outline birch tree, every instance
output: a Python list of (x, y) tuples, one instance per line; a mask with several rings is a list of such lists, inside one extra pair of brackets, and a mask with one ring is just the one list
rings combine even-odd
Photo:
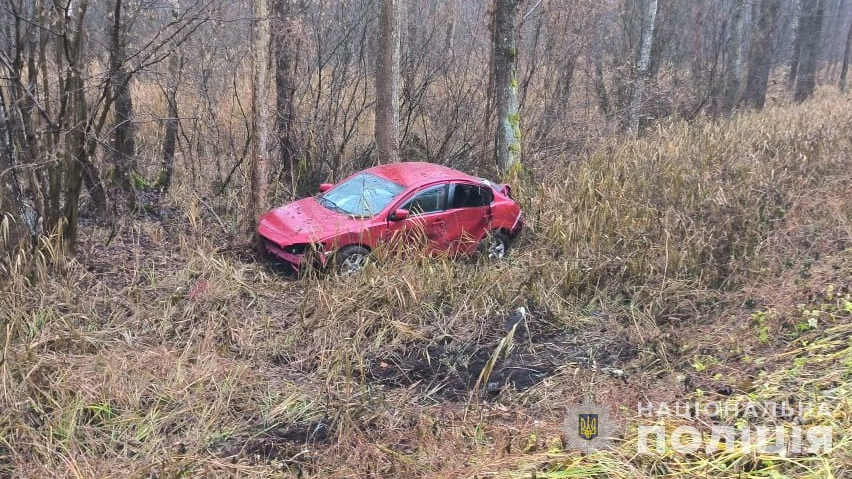
[(731, 11), (730, 20), (730, 32), (727, 42), (727, 50), (726, 55), (727, 63), (725, 79), (725, 88), (722, 109), (724, 114), (729, 115), (738, 103), (741, 86), (742, 61), (743, 26), (744, 20), (744, 0), (734, 0)]
[(803, 29), (807, 26), (802, 23), (802, 4), (801, 0), (792, 0), (789, 14), (790, 18), (790, 23), (789, 27), (795, 36), (793, 40), (789, 70), (787, 76), (787, 88), (793, 89), (795, 85), (801, 57), (801, 50), (803, 38), (806, 34)]
[(658, 9), (658, 0), (650, 0), (648, 4), (647, 10), (643, 27), (642, 39), (636, 72), (636, 77), (631, 101), (628, 112), (628, 130), (633, 136), (638, 135), (643, 98), (645, 85), (649, 76), (649, 70), (651, 61), (652, 47)]

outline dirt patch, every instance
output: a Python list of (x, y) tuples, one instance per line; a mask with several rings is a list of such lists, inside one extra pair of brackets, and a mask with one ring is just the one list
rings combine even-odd
[(504, 321), (504, 330), (485, 341), (468, 342), (446, 337), (431, 342), (423, 341), (414, 343), (403, 349), (372, 357), (364, 374), (369, 381), (391, 387), (415, 387), (424, 395), (453, 401), (467, 399), (479, 382), (480, 392), (493, 399), (505, 390), (524, 391), (534, 386), (563, 367), (594, 368), (621, 377), (628, 362), (637, 355), (638, 349), (620, 333), (607, 330), (603, 325), (581, 329), (560, 328), (547, 314), (532, 312), (518, 323), (510, 350), (500, 353), (489, 376), (480, 380), (480, 376), (516, 319), (511, 317)]
[(285, 465), (300, 470), (309, 463), (313, 455), (313, 449), (328, 445), (332, 437), (330, 426), (321, 420), (302, 424), (290, 424), (256, 425), (247, 428), (243, 431), (219, 442), (211, 446), (212, 451), (219, 456), (230, 458), (234, 461), (246, 461), (252, 464), (259, 464), (275, 462), (281, 462)]

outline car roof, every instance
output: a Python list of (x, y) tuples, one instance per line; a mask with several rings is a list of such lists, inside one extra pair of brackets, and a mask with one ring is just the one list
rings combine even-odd
[(462, 172), (442, 165), (425, 162), (400, 162), (380, 165), (363, 171), (386, 178), (407, 188), (436, 181), (446, 181), (461, 180), (477, 182), (480, 179)]

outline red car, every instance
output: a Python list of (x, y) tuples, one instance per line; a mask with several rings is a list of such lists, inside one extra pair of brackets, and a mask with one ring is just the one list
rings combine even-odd
[(522, 228), (522, 216), (519, 206), (511, 197), (510, 186), (496, 184), (441, 165), (419, 162), (404, 162), (373, 167), (354, 174), (336, 185), (322, 184), (318, 195), (301, 199), (265, 213), (259, 220), (258, 234), (264, 251), (300, 270), (307, 265), (320, 268), (335, 267), (342, 273), (357, 272), (370, 261), (374, 249), (384, 244), (396, 249), (411, 245), (424, 247), (427, 252), (434, 254), (462, 255), (485, 254), (494, 259), (506, 256), (510, 242)]

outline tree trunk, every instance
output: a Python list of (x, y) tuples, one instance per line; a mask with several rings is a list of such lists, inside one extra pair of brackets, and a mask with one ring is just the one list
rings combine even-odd
[(634, 136), (638, 135), (645, 84), (648, 78), (652, 51), (652, 46), (658, 8), (658, 0), (650, 0), (648, 6), (643, 27), (642, 41), (638, 61), (635, 81), (632, 98), (628, 113), (628, 131)]
[[(167, 67), (168, 78), (166, 80), (165, 94), (168, 105), (168, 115), (165, 121), (161, 169), (157, 179), (156, 185), (162, 193), (168, 192), (172, 180), (174, 160), (179, 124), (177, 100), (178, 79), (182, 65), (181, 55), (174, 49), (169, 56)], [(172, 22), (178, 22), (180, 15), (180, 0), (172, 0), (171, 4), (172, 12)]]
[(445, 46), (445, 50), (449, 53), (448, 57), (451, 58), (454, 56), (454, 42), (456, 30), (458, 10), (457, 2), (460, 0), (447, 0), (448, 4), (446, 8), (448, 9), (447, 18)]
[(399, 87), (400, 65), (400, 25), (402, 0), (380, 0), (380, 10), (377, 45), (378, 51), (376, 66), (376, 77), (375, 81), (376, 95), (376, 110), (375, 135), (378, 163), (387, 163), (399, 161)]
[(775, 45), (775, 34), (782, 0), (760, 0), (760, 5), (756, 29), (749, 50), (749, 56), (747, 72), (747, 82), (743, 101), (748, 107), (759, 109), (764, 107), (769, 76), (772, 64)]
[[(14, 147), (12, 143), (11, 128), (3, 87), (0, 87), (0, 254), (7, 253), (12, 256), (18, 248), (24, 236), (24, 225), (26, 221), (26, 214), (19, 181), (15, 165), (16, 164)], [(4, 256), (0, 256), (1, 263)]]
[[(593, 67), (593, 84), (598, 106), (607, 121), (612, 120), (612, 104), (605, 80), (603, 58), (603, 54), (594, 54), (592, 59)], [(596, 29), (596, 47), (599, 51), (603, 51), (605, 39), (605, 33), (604, 23), (600, 22)]]
[(298, 83), (297, 71), (303, 35), (301, 23), (296, 17), (295, 6), (291, 0), (273, 0), (273, 16), (276, 22), (273, 37), (273, 50), (275, 57), (276, 116), (276, 128), (279, 145), (279, 177), (289, 180), (292, 196), (298, 196), (305, 188), (305, 179), (298, 165), (298, 151), (296, 129), (296, 116), (295, 95)]
[[(175, 91), (171, 90), (167, 94), (168, 110), (167, 117), (165, 121), (165, 127), (162, 156), (161, 170), (156, 183), (161, 192), (166, 193), (170, 189), (174, 168), (174, 161), (179, 125), (177, 102)], [(171, 66), (172, 60), (170, 60), (170, 65), (169, 69), (171, 72)]]
[[(63, 243), (65, 251), (73, 254), (75, 250), (79, 215), (79, 198), (81, 190), (83, 177), (83, 165), (87, 155), (85, 126), (87, 118), (87, 105), (84, 92), (84, 83), (80, 75), (77, 64), (71, 64), (65, 84), (65, 91), (70, 96), (69, 104), (70, 120), (65, 136), (64, 150), (66, 167), (65, 172), (65, 198), (63, 234)], [(75, 42), (76, 46), (71, 48), (77, 51), (73, 55), (78, 56), (81, 48), (80, 42)], [(74, 62), (80, 59), (79, 55)]]
[[(824, 53), (823, 59), (828, 60), (827, 71), (828, 76), (832, 78), (842, 62), (841, 51), (843, 44), (839, 39), (842, 38), (842, 29), (846, 21), (846, 12), (845, 7), (848, 0), (825, 0), (830, 1), (831, 7), (831, 11), (826, 4), (825, 15), (823, 22), (822, 46), (821, 47)], [(829, 27), (829, 20), (831, 23)]]
[(112, 148), (110, 156), (114, 169), (114, 180), (122, 192), (129, 207), (134, 208), (136, 201), (134, 175), (136, 170), (135, 147), (135, 130), (133, 105), (129, 87), (130, 76), (125, 65), (126, 34), (122, 20), (123, 0), (115, 0), (111, 33), (110, 58), (110, 79), (111, 93), (114, 103), (114, 125), (112, 129)]
[(821, 35), (823, 22), (824, 0), (804, 0), (800, 22), (800, 34), (802, 38), (799, 69), (797, 73), (794, 100), (798, 103), (802, 102), (813, 94), (816, 84), (816, 73), (819, 57), (821, 42)]
[(852, 25), (851, 23), (847, 34), (845, 50), (842, 65), (839, 83), (839, 87), (841, 92), (845, 93), (847, 84), (847, 76), (849, 67), (850, 57), (852, 54)]
[(492, 70), (494, 101), (496, 113), (496, 135), (495, 158), (498, 171), (504, 173), (521, 164), (521, 138), (518, 93), (518, 83), (516, 75), (517, 62), (516, 21), (519, 4), (519, 0), (494, 0), (492, 40), (493, 55)]
[[(36, 37), (31, 33), (27, 34), (27, 29), (22, 27), (21, 12), (12, 10), (15, 16), (14, 32), (10, 41), (13, 50), (5, 58), (2, 77), (7, 81), (0, 85), (0, 254), (5, 253), (12, 255), (18, 247), (27, 247), (22, 240), (28, 236), (33, 240), (36, 235), (37, 213), (24, 196), (22, 173), (32, 172), (30, 165), (35, 163), (39, 154), (31, 149), (35, 142), (35, 129), (31, 121), (34, 104), (31, 96), (35, 89), (34, 82), (36, 78), (34, 52), (37, 45)], [(26, 86), (23, 81), (23, 76), (26, 71), (28, 79)], [(14, 9), (16, 5), (9, 4)]]
[(730, 34), (728, 38), (726, 55), (727, 62), (724, 97), (722, 107), (724, 115), (729, 115), (736, 106), (739, 99), (741, 85), (742, 63), (743, 26), (744, 18), (744, 0), (735, 0), (732, 9), (730, 17)]
[(795, 37), (793, 41), (793, 48), (791, 56), (790, 65), (786, 80), (788, 89), (792, 89), (795, 85), (800, 62), (802, 42), (804, 34), (803, 30), (804, 26), (802, 20), (802, 5), (800, 0), (793, 0), (792, 19), (790, 27), (791, 31), (795, 32)]
[(63, 222), (61, 226), (63, 245), (65, 251), (73, 254), (76, 248), (77, 232), (79, 216), (79, 201), (83, 180), (84, 165), (91, 165), (88, 155), (87, 141), (88, 113), (84, 82), (81, 75), (83, 56), (84, 21), (88, 6), (88, 0), (83, 0), (76, 7), (74, 23), (62, 25), (65, 31), (57, 53), (64, 52), (64, 56), (67, 61), (61, 96), (66, 103), (66, 113), (62, 126), (64, 139), (63, 150), (65, 172)]
[(253, 15), (252, 38), (253, 60), (252, 97), (251, 107), (253, 139), (251, 149), (250, 182), (250, 195), (244, 220), (244, 232), (247, 238), (252, 238), (257, 224), (257, 219), (266, 206), (266, 198), (268, 186), (267, 171), (267, 164), (269, 151), (270, 121), (269, 107), (270, 103), (269, 73), (270, 67), (270, 12), (268, 0), (254, 0), (253, 5), (254, 10)]

